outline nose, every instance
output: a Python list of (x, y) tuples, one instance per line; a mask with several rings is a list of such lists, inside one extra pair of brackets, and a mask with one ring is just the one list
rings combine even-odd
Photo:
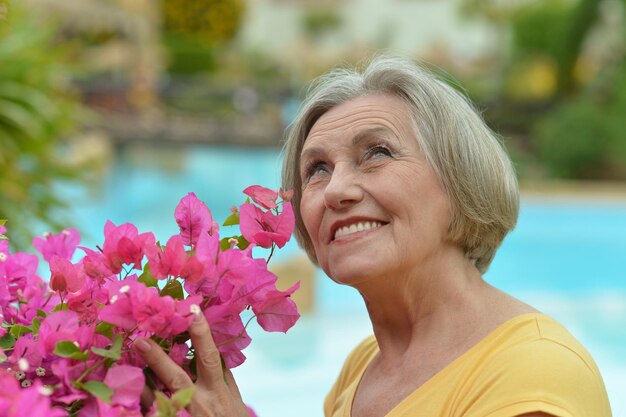
[(327, 208), (334, 210), (339, 210), (347, 208), (359, 202), (363, 199), (363, 190), (357, 180), (356, 174), (353, 169), (345, 165), (335, 165), (329, 182), (328, 182), (324, 191), (324, 201)]

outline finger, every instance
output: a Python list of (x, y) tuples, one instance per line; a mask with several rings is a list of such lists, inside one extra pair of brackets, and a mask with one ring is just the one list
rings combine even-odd
[(181, 368), (153, 341), (147, 338), (140, 338), (134, 341), (134, 349), (139, 353), (146, 363), (163, 383), (168, 388), (174, 392), (194, 385), (185, 371)]
[(229, 390), (232, 396), (242, 401), (243, 401), (242, 397), (235, 380), (233, 375), (231, 371), (227, 368), (224, 373), (226, 378), (226, 382)]
[(153, 391), (146, 385), (144, 385), (144, 388), (141, 394), (140, 399), (141, 407), (142, 411), (146, 411), (151, 407), (154, 402), (155, 397)]
[(224, 383), (221, 359), (219, 352), (212, 337), (209, 326), (203, 314), (198, 314), (191, 324), (189, 328), (190, 337), (195, 350), (196, 363), (198, 379), (198, 383), (208, 388), (215, 388)]

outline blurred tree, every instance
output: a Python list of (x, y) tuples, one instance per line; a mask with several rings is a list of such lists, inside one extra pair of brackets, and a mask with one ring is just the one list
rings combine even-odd
[(343, 22), (341, 17), (335, 9), (331, 8), (323, 8), (321, 9), (313, 9), (304, 14), (302, 18), (302, 25), (307, 35), (313, 38), (320, 38), (327, 34), (331, 34), (341, 28)]
[(69, 163), (63, 149), (63, 138), (73, 131), (76, 124), (74, 117), (80, 109), (77, 100), (68, 92), (66, 64), (71, 57), (70, 52), (54, 42), (55, 34), (54, 27), (11, 6), (8, 12), (10, 28), (1, 33), (0, 48), (0, 218), (8, 219), (10, 227), (9, 234), (13, 242), (13, 247), (19, 249), (28, 246), (34, 228), (43, 224), (54, 229), (61, 229), (57, 211), (68, 203), (57, 199), (53, 187), (56, 180), (75, 180), (81, 177), (81, 168)]
[[(626, 0), (531, 0), (523, 2), (503, 2), (496, 0), (463, 0), (464, 12), (471, 16), (480, 16), (500, 27), (509, 26), (509, 50), (503, 52), (505, 73), (500, 91), (495, 94), (499, 102), (495, 111), (487, 114), (487, 118), (497, 126), (507, 125), (513, 128), (505, 134), (518, 138), (515, 148), (520, 149), (527, 161), (539, 161), (545, 176), (578, 179), (626, 179), (626, 133), (623, 128), (623, 115), (626, 111), (626, 29), (623, 24)], [(599, 53), (611, 32), (619, 41), (611, 45), (610, 53)], [(622, 14), (621, 25), (607, 26), (607, 22), (615, 13)]]
[(241, 26), (245, 9), (243, 0), (196, 0), (192, 1), (182, 0), (162, 0), (162, 18), (164, 33), (164, 41), (169, 53), (169, 72), (186, 74), (211, 71), (215, 70), (218, 61), (215, 55), (215, 48), (234, 39)]
[(581, 94), (563, 103), (542, 119), (534, 128), (534, 144), (550, 176), (561, 178), (626, 180), (626, 132), (624, 128), (624, 116), (626, 112), (626, 61), (618, 67), (605, 69)]

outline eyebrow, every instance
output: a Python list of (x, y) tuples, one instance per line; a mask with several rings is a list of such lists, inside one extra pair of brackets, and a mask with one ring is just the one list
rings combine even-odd
[[(394, 134), (391, 130), (385, 127), (379, 126), (377, 127), (369, 128), (359, 132), (352, 139), (352, 145), (356, 146), (364, 140), (373, 137), (379, 137), (383, 136), (387, 134)], [(311, 147), (313, 148), (308, 148), (303, 151), (300, 156), (300, 163), (310, 157), (314, 155), (321, 155), (325, 153), (324, 149), (320, 147)]]

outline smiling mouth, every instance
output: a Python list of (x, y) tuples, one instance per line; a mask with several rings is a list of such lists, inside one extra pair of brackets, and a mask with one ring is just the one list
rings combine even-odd
[(384, 225), (384, 223), (375, 221), (373, 222), (363, 221), (365, 222), (359, 222), (346, 226), (341, 227), (336, 230), (333, 240), (352, 234), (356, 233), (370, 230), (378, 228)]

